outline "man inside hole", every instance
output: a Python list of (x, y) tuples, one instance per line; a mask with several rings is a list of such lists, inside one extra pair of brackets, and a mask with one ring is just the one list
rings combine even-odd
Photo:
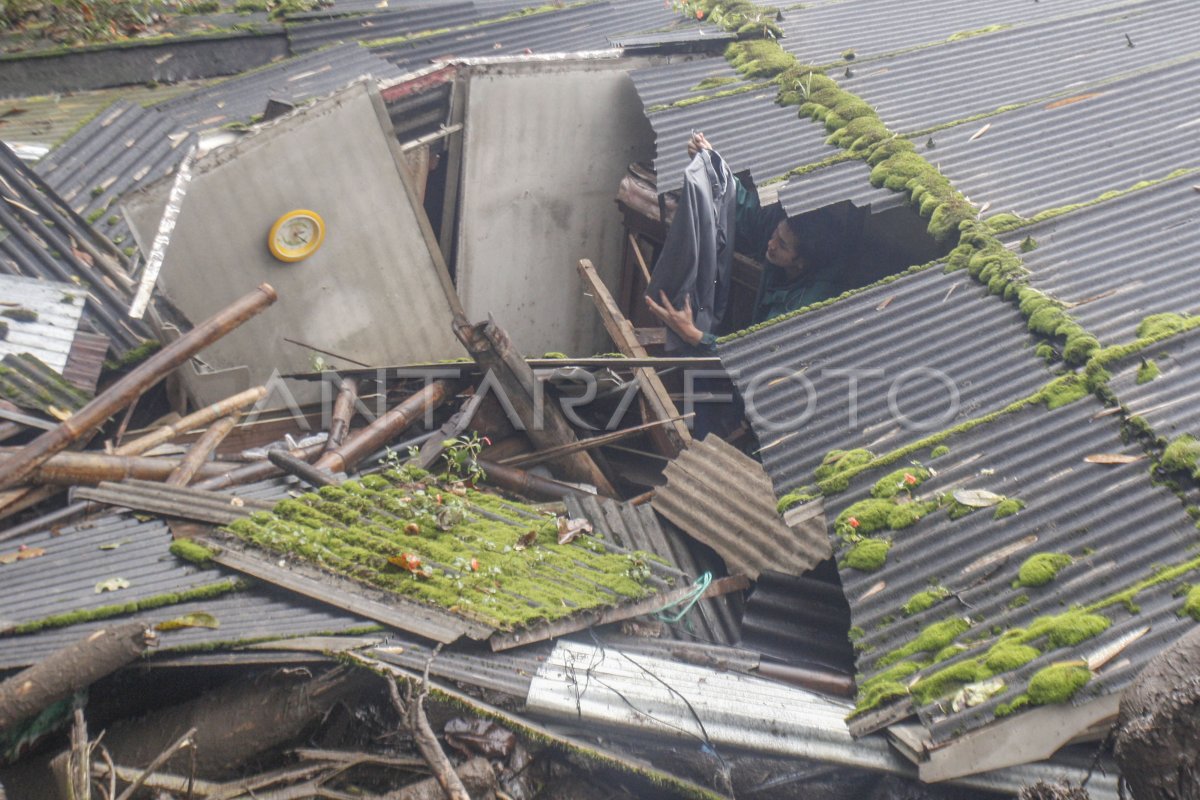
[[(841, 239), (830, 219), (817, 220), (810, 216), (788, 217), (778, 204), (763, 208), (755, 191), (748, 189), (723, 165), (702, 132), (693, 133), (687, 145), (691, 162), (689, 180), (706, 180), (696, 175), (706, 166), (709, 180), (714, 176), (713, 164), (727, 175), (729, 181), (725, 224), (732, 223), (734, 249), (757, 259), (764, 266), (748, 325), (753, 325), (836, 296), (847, 288), (842, 279), (838, 255)], [(728, 293), (729, 270), (718, 278), (705, 274), (663, 283), (674, 283), (674, 302), (666, 289), (658, 287), (662, 258), (655, 268), (655, 278), (645, 298), (648, 310), (678, 338), (682, 351), (700, 355), (713, 355)], [(697, 404), (693, 433), (699, 438), (710, 432), (729, 437), (741, 420), (743, 408), (739, 397), (732, 404), (715, 402)], [(689, 278), (693, 284), (709, 280), (726, 282), (704, 295), (706, 302), (717, 305), (715, 312), (703, 307), (697, 315), (692, 296), (700, 296), (686, 286)], [(699, 379), (694, 387), (701, 392), (717, 392), (721, 382)], [(702, 151), (708, 151), (704, 164), (694, 158)], [(723, 227), (720, 208), (715, 209), (718, 227)], [(720, 230), (718, 240), (729, 232)]]

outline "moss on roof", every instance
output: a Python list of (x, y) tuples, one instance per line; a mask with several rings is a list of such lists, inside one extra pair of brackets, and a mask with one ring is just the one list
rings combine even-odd
[(557, 517), (414, 470), (391, 470), (279, 502), (272, 512), (258, 512), (225, 528), (244, 543), (274, 554), (299, 559), (312, 566), (503, 629), (510, 629), (537, 621), (559, 619), (585, 609), (612, 606), (649, 596), (650, 555), (609, 553), (598, 539), (585, 534), (566, 544), (559, 544)]

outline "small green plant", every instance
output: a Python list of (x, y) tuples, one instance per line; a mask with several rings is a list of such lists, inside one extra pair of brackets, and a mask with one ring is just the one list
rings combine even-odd
[(447, 475), (471, 484), (483, 481), (487, 477), (484, 471), (479, 465), (477, 459), (484, 446), (491, 444), (490, 439), (481, 436), (476, 432), (472, 432), (468, 435), (462, 435), (456, 438), (444, 440), (443, 444)]

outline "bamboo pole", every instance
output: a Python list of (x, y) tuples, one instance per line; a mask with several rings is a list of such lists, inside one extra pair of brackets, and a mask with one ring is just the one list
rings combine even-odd
[(47, 431), (21, 450), (16, 457), (0, 465), (0, 488), (14, 486), (30, 475), (37, 467), (81, 437), (100, 426), (110, 415), (127, 405), (170, 372), (208, 345), (217, 340), (263, 310), (277, 299), (275, 289), (264, 283), (156, 353), (51, 431)]
[[(211, 490), (213, 491), (263, 480), (281, 474), (282, 470), (268, 460), (264, 459), (228, 471), (193, 484), (193, 488)], [(290, 455), (308, 461), (320, 454), (325, 446), (323, 442), (288, 451)]]
[(585, 497), (592, 496), (587, 492), (572, 485), (545, 478), (518, 468), (485, 461), (476, 460), (477, 465), (484, 471), (483, 481), (524, 497), (541, 500), (559, 500), (567, 496)]
[(358, 381), (353, 379), (343, 379), (340, 384), (339, 392), (334, 404), (330, 426), (326, 443), (325, 452), (332, 452), (342, 445), (349, 432), (350, 424), (358, 397)]
[(315, 487), (338, 484), (338, 482), (331, 474), (285, 452), (277, 450), (268, 451), (268, 460), (284, 472), (293, 475)]
[(389, 442), (423, 416), (427, 411), (440, 405), (453, 394), (453, 385), (447, 380), (438, 380), (427, 385), (347, 440), (337, 449), (323, 454), (313, 466), (333, 472), (348, 472), (361, 460)]
[[(181, 459), (118, 456), (95, 452), (62, 452), (53, 456), (34, 469), (28, 479), (41, 486), (68, 486), (80, 484), (95, 485), (104, 481), (119, 481), (129, 478), (164, 481), (181, 465)], [(201, 473), (206, 477), (222, 474), (230, 469), (230, 464), (218, 462), (202, 464)], [(0, 455), (0, 469), (4, 468), (15, 456)]]
[(215, 421), (208, 429), (189, 449), (186, 455), (166, 480), (166, 484), (172, 486), (186, 486), (203, 466), (211, 454), (237, 425), (239, 414), (236, 412)]
[(258, 386), (244, 391), (219, 401), (167, 425), (158, 428), (138, 438), (117, 447), (113, 452), (118, 455), (140, 455), (182, 434), (207, 425), (218, 419), (257, 403), (269, 393), (265, 386)]

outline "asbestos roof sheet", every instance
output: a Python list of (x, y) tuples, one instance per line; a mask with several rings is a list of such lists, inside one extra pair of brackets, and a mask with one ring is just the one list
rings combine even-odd
[[(364, 14), (317, 22), (290, 23), (285, 27), (292, 52), (297, 54), (319, 49), (333, 43), (378, 40), (408, 35), (419, 31), (444, 29), (468, 24), (478, 19), (478, 12), (473, 2), (411, 4), (405, 8), (381, 10), (376, 3)], [(331, 10), (341, 10), (341, 3)]]
[(1200, 313), (1200, 273), (1195, 269), (1196, 254), (1200, 249), (1200, 227), (1196, 224), (1200, 206), (1194, 175), (1180, 178), (1021, 229), (1004, 237), (1014, 246), (1029, 237), (1037, 247), (1021, 255), (1025, 266), (1031, 270), (1030, 284), (1068, 306), (1070, 314), (1105, 345), (1133, 341), (1139, 323), (1147, 316), (1163, 312)]
[[(854, 625), (862, 632), (856, 643), (858, 670), (868, 679), (899, 658), (898, 651), (933, 624), (962, 619), (968, 627), (954, 639), (967, 649), (921, 671), (921, 676), (982, 656), (1007, 632), (1028, 628), (1038, 618), (1080, 608), (1111, 621), (1108, 629), (1078, 644), (1055, 647), (1044, 636), (1028, 641), (1040, 654), (1027, 665), (1000, 673), (1005, 690), (973, 706), (954, 711), (948, 699), (962, 684), (948, 686), (944, 696), (917, 709), (936, 743), (996, 721), (998, 707), (1025, 692), (1032, 674), (1053, 663), (1096, 658), (1093, 677), (1071, 700), (1075, 705), (1122, 690), (1151, 658), (1196, 624), (1178, 613), (1184, 601), (1179, 588), (1195, 580), (1200, 563), (1195, 550), (1200, 538), (1181, 502), (1167, 487), (1153, 486), (1144, 461), (1124, 464), (1087, 463), (1084, 457), (1111, 454), (1140, 456), (1137, 444), (1123, 444), (1117, 417), (1096, 415), (1104, 408), (1090, 396), (1052, 411), (1035, 404), (945, 439), (948, 454), (920, 460), (936, 473), (911, 493), (917, 501), (960, 490), (983, 490), (1024, 502), (1022, 509), (997, 521), (992, 508), (980, 508), (955, 520), (941, 507), (903, 530), (873, 532), (893, 541), (884, 565), (876, 571), (840, 570)], [(832, 538), (838, 539), (835, 517), (869, 495), (873, 484), (904, 461), (858, 475), (846, 493), (825, 500)], [(1063, 553), (1071, 560), (1050, 582), (1038, 587), (1015, 585), (1020, 567), (1030, 556)], [(916, 594), (939, 586), (951, 592), (926, 610), (906, 615), (901, 607)], [(1155, 578), (1162, 582), (1146, 587), (1123, 604), (1117, 594)], [(1162, 570), (1188, 563), (1175, 578)], [(845, 556), (849, 543), (837, 543), (838, 556)], [(916, 653), (907, 658), (929, 660), (933, 653)]]
[(665, 467), (664, 475), (668, 483), (656, 490), (652, 502), (655, 510), (721, 555), (731, 572), (757, 579), (763, 569), (800, 575), (830, 556), (830, 547), (821, 528), (789, 528), (778, 513), (771, 482), (761, 465), (712, 433), (704, 441), (694, 442)]
[(729, 90), (750, 85), (721, 57), (714, 57), (648, 67), (631, 71), (630, 76), (644, 106), (652, 114), (657, 107), (681, 101), (697, 100), (716, 92)]
[[(1200, 394), (1200, 331), (1189, 331), (1171, 337), (1152, 346), (1109, 368), (1112, 376), (1108, 386), (1127, 415), (1140, 417), (1150, 425), (1156, 435), (1169, 439), (1185, 434), (1200, 438), (1200, 407), (1195, 400)], [(1139, 383), (1138, 379), (1143, 360), (1154, 363), (1159, 371), (1156, 378)]]
[(528, 51), (535, 54), (580, 52), (607, 49), (624, 36), (654, 31), (676, 32), (696, 30), (696, 38), (701, 38), (700, 24), (658, 3), (647, 3), (640, 0), (602, 0), (506, 19), (500, 14), (487, 13), (477, 23), (446, 32), (395, 43), (382, 43), (373, 49), (393, 63), (411, 68), (422, 66), (435, 59), (480, 57), (519, 54)]
[[(640, 550), (651, 553), (676, 566), (681, 573), (677, 579), (680, 583), (695, 579), (712, 568), (693, 555), (684, 535), (675, 528), (662, 525), (651, 506), (617, 502), (598, 497), (565, 499), (570, 516), (587, 518), (605, 539), (627, 550)], [(699, 601), (695, 607), (696, 613), (675, 626), (669, 626), (672, 635), (682, 639), (698, 635), (707, 641), (726, 643), (733, 641), (737, 635), (737, 622), (728, 605), (726, 598), (718, 597)]]
[(24, 353), (18, 355), (9, 353), (0, 362), (0, 397), (9, 401), (21, 408), (32, 409), (61, 418), (63, 414), (79, 410), (91, 397), (90, 393), (84, 393), (66, 381), (64, 377), (50, 368), (34, 356)]
[[(254, 639), (339, 632), (374, 624), (368, 620), (290, 593), (258, 585), (202, 599), (186, 600), (177, 596), (187, 591), (237, 580), (237, 573), (217, 567), (198, 567), (169, 553), (172, 536), (166, 524), (158, 519), (139, 520), (131, 514), (113, 513), (61, 528), (55, 527), (0, 544), (2, 552), (16, 551), (19, 546), (44, 549), (44, 555), (0, 565), (0, 577), (6, 590), (0, 597), (0, 667), (24, 666), (114, 619), (145, 618), (157, 622), (200, 611), (215, 615), (220, 629), (191, 628), (163, 634), (163, 647), (239, 642)], [(228, 493), (254, 501), (284, 498), (295, 479), (277, 479), (245, 487)], [(15, 626), (110, 607), (114, 613), (97, 620), (72, 622), (70, 618), (29, 633), (14, 633)], [(114, 591), (97, 591), (97, 584), (113, 578), (124, 578), (130, 586)], [(122, 610), (120, 606), (152, 599), (155, 607), (140, 612)]]
[(850, 611), (831, 563), (807, 575), (796, 576), (773, 572), (762, 572), (746, 603), (742, 624), (741, 646), (786, 662), (852, 674), (854, 657), (846, 632), (850, 626)]
[[(992, 0), (986, 3), (964, 3), (957, 0), (847, 0), (843, 2), (813, 3), (785, 11), (783, 46), (803, 63), (823, 64), (841, 60), (844, 52), (853, 51), (858, 60), (939, 43), (976, 32), (982, 33), (997, 26), (1009, 27), (1061, 18), (1095, 9), (1097, 0), (1059, 0), (1043, 3), (1020, 0)], [(1137, 5), (1130, 3), (1113, 3), (1112, 7)]]
[(119, 354), (149, 337), (144, 325), (125, 316), (128, 298), (122, 290), (114, 287), (110, 278), (102, 273), (92, 253), (98, 253), (117, 269), (124, 268), (110, 246), (49, 187), (5, 146), (0, 145), (0, 233), (0, 272), (62, 283), (72, 283), (81, 296), (85, 293), (89, 301), (84, 308), (83, 327), (108, 336)]
[(757, 184), (784, 175), (794, 168), (820, 161), (842, 151), (838, 148), (825, 143), (826, 133), (821, 125), (797, 121), (795, 108), (777, 106), (775, 85), (765, 84), (759, 89), (700, 103), (657, 111), (647, 115), (656, 136), (656, 155), (654, 164), (660, 191), (678, 187), (689, 160), (686, 147), (692, 131), (702, 131), (716, 150), (731, 159), (730, 166), (737, 173), (748, 170)]
[(225, 648), (232, 649), (251, 642), (305, 636), (332, 635), (377, 627), (370, 621), (311, 600), (264, 586), (256, 586), (210, 599), (172, 604), (156, 609), (63, 627), (46, 629), (33, 634), (0, 637), (0, 669), (27, 667), (62, 648), (86, 638), (93, 631), (133, 619), (143, 619), (155, 624), (193, 614), (205, 613), (215, 617), (219, 628), (193, 627), (161, 632), (155, 656), (164, 656), (179, 650)]
[(848, 201), (858, 208), (870, 208), (873, 214), (908, 204), (905, 193), (872, 186), (869, 181), (870, 169), (863, 161), (855, 159), (832, 165), (789, 179), (778, 191), (779, 201), (787, 214), (793, 216)]
[(1194, 89), (1200, 79), (1200, 59), (1103, 85), (1082, 87), (1077, 97), (1021, 108), (983, 121), (959, 125), (935, 134), (936, 149), (924, 153), (956, 187), (977, 204), (988, 204), (986, 215), (1009, 211), (1030, 218), (1038, 212), (1097, 199), (1108, 192), (1125, 190), (1145, 181), (1162, 180), (1178, 170), (1200, 168), (1200, 154), (1183, 126), (1195, 124)]
[[(51, 369), (60, 373), (65, 369), (75, 333), (80, 321), (85, 302), (83, 293), (73, 284), (0, 274), (0, 321), (7, 325), (7, 333), (0, 341), (0, 356), (26, 354), (34, 356)], [(6, 311), (19, 314), (21, 308), (36, 314), (36, 319), (25, 321), (16, 316), (5, 315)]]
[[(1153, 3), (1128, 3), (1119, 8), (1104, 7), (1074, 16), (975, 36), (853, 67), (854, 77), (843, 78), (841, 73), (832, 73), (843, 89), (856, 94), (875, 107), (884, 122), (895, 132), (909, 133), (995, 111), (1009, 105), (1084, 94), (1083, 86), (1094, 86), (1109, 79), (1180, 60), (1199, 52), (1194, 32), (1200, 25), (1200, 6), (1190, 0), (1167, 0)], [(929, 80), (930, 76), (954, 76), (948, 80)]]
[(719, 345), (718, 354), (747, 404), (747, 415), (759, 441), (761, 458), (778, 495), (813, 482), (813, 471), (830, 450), (866, 448), (878, 453), (895, 449), (956, 423), (1002, 407), (1037, 390), (1053, 377), (1034, 352), (1024, 319), (1015, 306), (1000, 300), (964, 273), (946, 273), (937, 265), (855, 294), (833, 304), (786, 318)]

